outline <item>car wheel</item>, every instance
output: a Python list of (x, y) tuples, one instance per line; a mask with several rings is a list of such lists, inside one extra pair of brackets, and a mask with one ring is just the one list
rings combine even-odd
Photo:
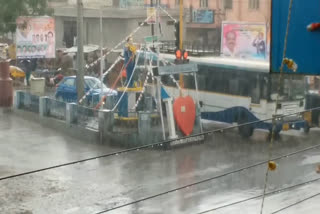
[(310, 127), (308, 123), (306, 123), (303, 129), (304, 133), (307, 134), (310, 132)]
[(248, 123), (248, 121), (245, 117), (241, 117), (238, 122), (239, 128), (238, 126), (238, 130), (240, 134), (243, 138), (249, 138), (253, 135), (254, 129), (255, 128), (251, 125), (253, 124), (243, 125), (244, 124)]

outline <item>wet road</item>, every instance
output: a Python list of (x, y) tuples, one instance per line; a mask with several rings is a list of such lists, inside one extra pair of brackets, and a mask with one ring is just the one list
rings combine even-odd
[[(191, 146), (167, 151), (153, 150), (137, 151), (33, 174), (7, 180), (0, 181), (0, 213), (73, 213), (95, 213), (173, 189), (226, 173), (268, 159), (268, 145), (265, 140), (265, 134), (257, 132), (250, 140), (241, 139), (235, 131), (230, 131), (212, 135), (207, 139), (205, 144)], [(113, 152), (120, 149), (71, 139), (56, 132), (29, 121), (11, 115), (0, 117), (0, 177), (37, 169), (76, 160)], [(107, 213), (198, 213), (234, 202), (262, 194), (265, 178), (266, 166), (262, 165), (200, 184), (115, 210)], [(320, 148), (286, 158), (278, 161), (278, 169), (274, 172), (270, 172), (269, 181), (267, 192), (297, 184), (320, 177), (316, 172), (316, 168), (320, 161)], [(264, 209), (264, 213), (271, 213), (294, 202), (320, 192), (320, 181), (266, 197)], [(284, 135), (281, 140), (275, 143), (273, 147), (273, 157), (279, 156), (320, 143), (320, 132), (316, 130), (307, 135), (297, 132)], [(219, 209), (208, 213), (260, 213), (261, 197), (239, 204)], [(320, 206), (318, 197), (286, 210), (280, 213), (319, 213)]]

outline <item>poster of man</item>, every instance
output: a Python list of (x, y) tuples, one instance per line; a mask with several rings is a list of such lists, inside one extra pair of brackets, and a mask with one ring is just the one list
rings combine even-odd
[(50, 17), (18, 17), (16, 22), (17, 22), (16, 36), (17, 44), (17, 57), (21, 59), (28, 58), (55, 58), (55, 20)]
[(222, 22), (222, 30), (221, 49), (222, 55), (226, 57), (230, 57), (246, 59), (251, 59), (268, 60), (269, 58), (268, 54), (269, 48), (269, 44), (267, 41), (267, 34), (266, 25), (262, 23), (240, 23)]

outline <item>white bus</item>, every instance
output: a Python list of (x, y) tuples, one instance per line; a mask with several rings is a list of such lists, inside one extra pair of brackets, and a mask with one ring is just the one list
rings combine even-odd
[[(191, 63), (197, 63), (199, 70), (197, 74), (199, 94), (198, 98), (200, 102), (202, 119), (226, 123), (236, 123), (240, 124), (245, 123), (268, 119), (272, 118), (276, 107), (276, 100), (279, 82), (279, 74), (270, 75), (269, 70), (269, 63), (260, 61), (251, 61), (218, 57), (189, 57)], [(284, 75), (278, 106), (277, 114), (292, 114), (298, 112), (304, 111), (305, 105), (305, 95), (304, 78), (301, 76)], [(278, 123), (277, 129), (277, 135), (282, 130), (295, 129), (297, 130), (303, 128), (307, 133), (309, 130), (308, 122), (300, 117), (292, 116), (294, 117), (286, 117), (284, 122)], [(272, 130), (272, 120), (265, 122), (261, 122), (239, 128), (240, 134), (245, 137), (250, 137), (253, 133), (254, 129), (263, 129)], [(195, 100), (196, 94), (194, 79), (193, 75), (184, 75), (184, 85), (183, 94), (192, 96)], [(166, 89), (172, 97), (179, 97), (179, 91), (170, 77), (163, 77), (162, 82), (166, 85)], [(168, 54), (161, 54), (161, 57), (170, 61), (174, 60), (175, 56)], [(177, 81), (180, 75), (174, 75)]]

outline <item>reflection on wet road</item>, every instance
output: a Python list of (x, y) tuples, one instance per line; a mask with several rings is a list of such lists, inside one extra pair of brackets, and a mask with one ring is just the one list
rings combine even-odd
[[(191, 146), (167, 151), (157, 150), (142, 150), (47, 171), (8, 180), (0, 181), (0, 213), (95, 213), (163, 192), (223, 174), (268, 159), (268, 146), (263, 133), (256, 133), (250, 141), (243, 139), (234, 131), (210, 135), (204, 144)], [(113, 148), (103, 145), (94, 145), (87, 142), (78, 142), (49, 129), (44, 128), (37, 124), (17, 118), (13, 116), (0, 119), (0, 177), (99, 155), (114, 152), (120, 148)], [(206, 182), (109, 212), (115, 213), (198, 213), (262, 194), (266, 170), (266, 164)], [(267, 192), (273, 191), (320, 177), (315, 171), (320, 162), (320, 149), (316, 149), (283, 159), (277, 162), (278, 169), (270, 174)], [(310, 184), (275, 194), (266, 197), (264, 213), (271, 213), (290, 204), (320, 192), (319, 182)], [(273, 157), (293, 152), (320, 143), (318, 139), (320, 135), (319, 131), (315, 130), (308, 135), (302, 133), (283, 135), (281, 140), (276, 142), (273, 147)], [(216, 210), (208, 213), (260, 213), (261, 197), (248, 201)], [(320, 198), (315, 198), (280, 213), (319, 213), (320, 206), (317, 202)]]

